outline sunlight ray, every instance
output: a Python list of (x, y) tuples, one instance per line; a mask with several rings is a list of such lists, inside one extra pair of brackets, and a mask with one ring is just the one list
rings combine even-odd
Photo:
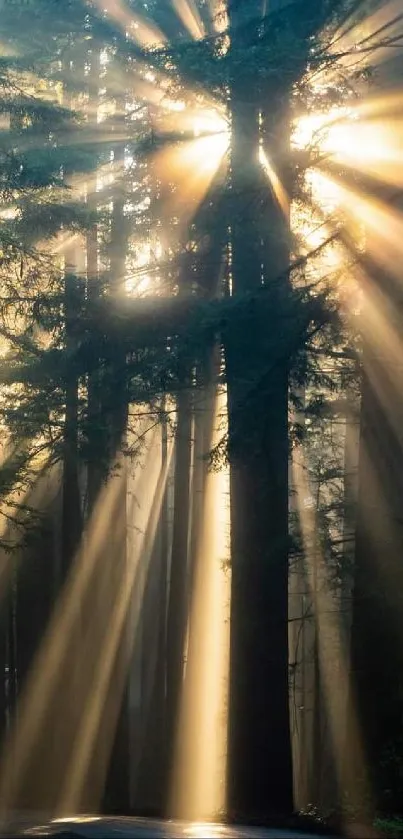
[[(319, 535), (319, 530), (314, 507), (305, 501), (313, 495), (309, 484), (303, 451), (300, 446), (293, 454), (292, 463), (293, 482), (304, 550), (303, 558), (306, 574), (306, 579), (314, 613), (316, 642), (318, 646), (320, 673), (327, 716), (329, 723), (333, 758), (340, 795), (351, 786), (351, 781), (359, 786), (356, 791), (356, 801), (364, 794), (371, 800), (371, 794), (365, 755), (365, 751), (353, 697), (354, 688), (349, 677), (348, 653), (341, 628), (341, 615), (329, 580)], [(348, 746), (355, 755), (355, 765), (359, 767), (359, 775), (346, 784), (348, 769), (344, 749), (345, 723), (347, 712), (351, 718), (349, 719), (351, 739)], [(340, 686), (343, 686), (343, 696), (340, 696)], [(346, 686), (350, 694), (347, 699)]]
[[(70, 576), (56, 606), (44, 640), (37, 654), (26, 689), (19, 706), (18, 724), (11, 733), (2, 756), (0, 772), (0, 802), (3, 815), (17, 806), (21, 796), (35, 792), (38, 807), (53, 813), (56, 809), (64, 814), (90, 801), (93, 808), (98, 805), (130, 656), (136, 632), (124, 639), (123, 630), (127, 622), (134, 582), (137, 578), (141, 562), (150, 554), (170, 457), (167, 462), (162, 481), (154, 458), (153, 432), (149, 440), (144, 470), (140, 470), (139, 479), (133, 486), (132, 505), (138, 490), (145, 505), (145, 527), (127, 566), (123, 570), (121, 561), (107, 564), (104, 546), (110, 520), (117, 520), (122, 503), (122, 491), (127, 492), (123, 472), (109, 480), (99, 499)], [(41, 763), (41, 775), (34, 772), (37, 760)], [(45, 727), (55, 735), (43, 738)], [(76, 721), (76, 715), (82, 707), (87, 710)], [(114, 689), (109, 691), (113, 672)], [(121, 551), (124, 557), (126, 550), (122, 542)], [(131, 630), (136, 629), (131, 616)], [(109, 552), (111, 562), (116, 554)]]
[[(215, 817), (225, 806), (226, 774), (226, 733), (229, 654), (229, 628), (230, 574), (226, 569), (229, 545), (229, 476), (226, 469), (214, 474), (206, 467), (200, 540), (197, 546), (195, 578), (190, 607), (186, 670), (176, 738), (175, 760), (171, 788), (170, 811), (177, 816), (195, 819)], [(227, 394), (217, 392), (212, 404), (212, 426), (210, 439), (204, 441), (207, 452), (218, 442)], [(211, 393), (207, 395), (206, 408), (211, 400)], [(204, 419), (209, 425), (209, 416)]]
[[(47, 250), (51, 250), (54, 255), (63, 254), (66, 249), (76, 244), (80, 239), (80, 235), (76, 232), (66, 231), (57, 235), (57, 244), (52, 245), (51, 243), (47, 244), (46, 247)], [(43, 242), (43, 246), (45, 246)]]
[(198, 137), (193, 140), (185, 141), (157, 152), (153, 158), (154, 173), (164, 182), (171, 182), (174, 186), (165, 211), (172, 217), (176, 217), (178, 234), (183, 227), (188, 222), (203, 199), (215, 175), (220, 163), (226, 152), (228, 145), (228, 134), (222, 133)]
[(394, 90), (390, 91), (385, 91), (380, 94), (369, 93), (362, 101), (354, 103), (354, 110), (360, 118), (377, 120), (383, 117), (400, 120), (403, 112), (403, 93), (399, 90)]
[(287, 218), (289, 216), (290, 206), (290, 200), (288, 195), (273, 167), (262, 145), (259, 148), (259, 159), (262, 166), (268, 177), (272, 189), (276, 199), (284, 214)]
[(178, 16), (194, 40), (200, 40), (206, 36), (205, 28), (194, 0), (172, 0), (172, 4)]
[(229, 140), (229, 124), (223, 109), (219, 109), (215, 103), (204, 96), (202, 103), (193, 100), (189, 90), (181, 99), (174, 99), (165, 94), (161, 99), (159, 111), (152, 116), (157, 131), (167, 135), (168, 140), (170, 134), (175, 135), (182, 134), (196, 137), (215, 137), (220, 138), (225, 134)]
[(392, 202), (388, 204), (375, 197), (363, 194), (358, 191), (344, 185), (341, 180), (330, 178), (331, 182), (336, 185), (340, 196), (340, 203), (349, 218), (349, 224), (359, 223), (363, 227), (365, 242), (365, 247), (368, 257), (380, 268), (386, 269), (391, 275), (400, 278), (400, 265), (403, 243), (403, 213), (394, 207)]
[(362, 68), (371, 65), (372, 67), (390, 58), (391, 50), (387, 43), (396, 43), (396, 50), (401, 46), (403, 35), (403, 18), (400, 0), (389, 0), (363, 20), (349, 27), (344, 33), (339, 35), (330, 47), (330, 53), (336, 54), (342, 57), (343, 64), (351, 70), (358, 66)]
[(381, 117), (361, 119), (358, 112), (354, 112), (352, 118), (323, 125), (323, 135), (321, 139), (321, 152), (329, 155), (332, 160), (348, 166), (358, 172), (372, 176), (383, 182), (398, 186), (403, 183), (403, 165), (401, 151), (403, 132), (403, 119)]
[(75, 560), (70, 577), (59, 599), (45, 637), (32, 668), (24, 695), (19, 702), (18, 724), (11, 733), (4, 747), (0, 764), (0, 807), (3, 816), (15, 808), (23, 781), (43, 729), (47, 724), (47, 718), (64, 664), (69, 660), (68, 652), (80, 612), (82, 597), (90, 585), (96, 569), (100, 552), (108, 531), (109, 517), (116, 511), (119, 500), (119, 481), (111, 481), (101, 495), (94, 513), (87, 539), (84, 553), (79, 552)]
[(130, 38), (144, 48), (163, 46), (166, 41), (166, 37), (156, 25), (136, 14), (125, 4), (124, 0), (96, 0), (96, 2), (102, 12), (106, 11)]
[(395, 395), (403, 390), (403, 341), (395, 304), (387, 289), (383, 289), (381, 284), (362, 271), (358, 279), (361, 290), (361, 312), (360, 316), (361, 336), (366, 348), (365, 357), (365, 370), (372, 388), (384, 410), (390, 424), (398, 440), (403, 440), (402, 419), (396, 409)]
[[(99, 764), (100, 739), (102, 741), (103, 763), (107, 764), (117, 718), (121, 703), (124, 686), (137, 636), (139, 614), (134, 622), (131, 607), (134, 588), (136, 588), (136, 600), (140, 603), (147, 576), (147, 569), (151, 555), (162, 501), (170, 466), (172, 446), (161, 476), (154, 466), (150, 476), (151, 484), (147, 493), (146, 525), (141, 539), (137, 540), (135, 552), (131, 554), (129, 561), (115, 593), (114, 601), (108, 621), (108, 631), (106, 642), (94, 650), (96, 657), (96, 667), (91, 686), (87, 692), (69, 764), (66, 768), (65, 782), (55, 810), (61, 815), (77, 812), (80, 808), (83, 792), (88, 782), (88, 772), (96, 745)], [(112, 680), (118, 649), (121, 645), (124, 649), (124, 665), (119, 675)], [(130, 613), (130, 635), (126, 632)], [(101, 795), (102, 783), (97, 792)], [(100, 774), (98, 764), (96, 771)]]

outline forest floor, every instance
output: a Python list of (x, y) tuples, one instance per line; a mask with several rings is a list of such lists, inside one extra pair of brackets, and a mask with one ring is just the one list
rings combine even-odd
[(403, 835), (403, 817), (384, 817), (376, 820), (374, 825), (379, 834), (382, 836), (388, 837), (388, 839), (402, 839)]

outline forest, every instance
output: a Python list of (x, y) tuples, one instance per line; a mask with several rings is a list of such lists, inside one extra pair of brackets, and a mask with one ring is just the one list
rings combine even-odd
[(263, 824), (296, 814), (318, 824), (366, 824), (403, 834), (403, 314), (403, 7), (395, 0), (0, 0), (0, 812), (37, 811), (57, 817), (75, 813), (115, 813)]

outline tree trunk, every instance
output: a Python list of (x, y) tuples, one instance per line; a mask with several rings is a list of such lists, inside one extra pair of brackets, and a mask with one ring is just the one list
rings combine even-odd
[[(397, 811), (401, 802), (402, 788), (399, 758), (403, 717), (403, 648), (401, 630), (401, 616), (403, 608), (403, 522), (401, 508), (403, 489), (402, 453), (403, 447), (403, 426), (402, 373), (398, 366), (389, 366), (388, 348), (377, 347), (376, 353), (366, 347), (362, 395), (358, 506), (356, 541), (351, 651), (352, 693), (350, 700), (350, 729), (358, 717), (363, 754), (357, 742), (352, 762), (352, 736), (350, 732), (346, 741), (350, 752), (351, 793), (357, 806), (368, 814), (381, 807), (389, 812)], [(357, 779), (362, 782), (357, 788)]]
[[(71, 369), (67, 371), (65, 383), (65, 398), (66, 402), (65, 413), (62, 491), (62, 556), (61, 583), (65, 580), (72, 561), (80, 542), (82, 530), (82, 520), (81, 497), (79, 482), (78, 429), (78, 381), (73, 364)], [(66, 259), (65, 298), (66, 350), (73, 359), (76, 346), (75, 330), (77, 323), (77, 312), (79, 308), (79, 282), (73, 272), (75, 268), (71, 260), (68, 264)], [(74, 258), (69, 255), (69, 259)]]
[[(72, 560), (80, 542), (82, 531), (82, 520), (81, 497), (79, 482), (78, 431), (78, 380), (74, 365), (74, 357), (77, 347), (77, 322), (82, 301), (83, 290), (78, 279), (78, 258), (77, 247), (74, 242), (69, 242), (64, 249), (64, 307), (65, 329), (65, 350), (72, 362), (67, 369), (65, 383), (65, 408), (62, 495), (60, 586), (62, 585), (68, 573)], [(65, 58), (64, 72), (67, 80), (74, 77), (75, 70), (70, 55)], [(75, 104), (67, 86), (63, 96), (65, 107), (74, 109)], [(72, 56), (76, 57), (73, 50)]]
[(191, 444), (192, 422), (191, 399), (189, 390), (183, 390), (178, 396), (177, 407), (178, 415), (175, 439), (174, 519), (173, 526), (171, 564), (170, 568), (167, 623), (167, 667), (166, 698), (166, 729), (167, 807), (169, 800), (169, 784), (175, 750), (175, 741), (184, 672), (184, 658), (188, 611), (188, 564), (190, 497)]
[[(91, 515), (103, 481), (106, 477), (105, 456), (103, 448), (106, 444), (105, 436), (102, 432), (103, 420), (101, 411), (102, 395), (102, 384), (99, 370), (96, 369), (89, 374), (87, 395), (88, 401), (88, 433), (87, 500), (87, 516)], [(98, 234), (98, 225), (94, 224), (87, 233), (86, 240), (86, 251), (87, 297), (89, 304), (96, 303), (100, 297), (100, 286), (98, 265), (99, 257)], [(88, 123), (95, 132), (97, 126), (100, 61), (99, 49), (94, 41), (90, 41), (91, 49), (87, 59), (90, 65), (89, 78), (89, 96)], [(93, 211), (97, 211), (97, 195), (93, 186), (93, 190), (87, 194), (87, 206)]]
[[(232, 575), (231, 608), (228, 801), (229, 812), (241, 817), (265, 818), (269, 813), (289, 813), (292, 809), (292, 772), (289, 715), (288, 652), (288, 360), (273, 357), (266, 322), (267, 314), (260, 305), (250, 309), (244, 330), (229, 331), (226, 341), (226, 360), (228, 381)], [(231, 224), (232, 246), (232, 293), (236, 295), (257, 289), (264, 283), (279, 282), (278, 274), (288, 267), (289, 221), (282, 213), (264, 177), (258, 156), (261, 115), (253, 94), (258, 82), (239, 73), (232, 86), (232, 203)], [(288, 136), (278, 132), (278, 114), (275, 109), (265, 116), (265, 138), (272, 143), (267, 152), (276, 159), (277, 143), (287, 146)], [(232, 11), (233, 45), (242, 35), (242, 22), (237, 11)]]
[[(141, 685), (142, 701), (141, 718), (142, 738), (141, 759), (138, 772), (137, 798), (140, 811), (152, 814), (161, 814), (164, 804), (164, 781), (166, 710), (166, 628), (168, 581), (169, 536), (168, 531), (168, 498), (166, 482), (166, 475), (168, 455), (168, 428), (164, 418), (161, 423), (161, 468), (159, 481), (163, 482), (163, 494), (156, 535), (143, 598), (142, 667)], [(155, 495), (159, 498), (159, 488)]]
[[(105, 806), (108, 811), (124, 813), (130, 812), (130, 757), (128, 675), (127, 645), (131, 643), (128, 637), (128, 620), (126, 620), (115, 666), (116, 677), (124, 686), (121, 705), (111, 757), (105, 791)], [(112, 354), (110, 366), (107, 376), (103, 409), (109, 418), (109, 438), (110, 466), (116, 465), (124, 473), (116, 479), (126, 482), (125, 456), (123, 450), (126, 438), (128, 406), (127, 382), (125, 373), (126, 361), (126, 352), (117, 339)], [(124, 188), (122, 183), (123, 173), (125, 150), (123, 144), (116, 146), (114, 159), (117, 167), (119, 181), (115, 187), (115, 193), (111, 229), (110, 258), (110, 289), (117, 296), (125, 296), (125, 273), (128, 231), (124, 211)], [(127, 557), (126, 543), (127, 525), (126, 502), (126, 490), (122, 490), (123, 505), (114, 537), (120, 548), (115, 560), (119, 569), (118, 575), (122, 585), (125, 578)]]

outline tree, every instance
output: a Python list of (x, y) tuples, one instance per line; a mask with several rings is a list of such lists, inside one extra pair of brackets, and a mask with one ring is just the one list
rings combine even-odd
[[(351, 778), (352, 800), (358, 811), (369, 817), (378, 811), (399, 811), (401, 785), (401, 749), (398, 733), (402, 717), (402, 691), (400, 679), (402, 648), (398, 616), (401, 610), (401, 554), (402, 538), (400, 508), (401, 442), (398, 419), (401, 412), (400, 394), (393, 371), (393, 351), (385, 351), (378, 334), (368, 328), (373, 318), (371, 295), (368, 295), (367, 307), (363, 312), (364, 335), (359, 462), (359, 481), (355, 551), (352, 637), (351, 644), (352, 693), (350, 699), (350, 719), (349, 738), (354, 744), (354, 761), (349, 768), (356, 776)], [(370, 275), (380, 312), (390, 334), (400, 341), (400, 306), (395, 304), (395, 316), (391, 315), (390, 302), (396, 300), (394, 280), (375, 264)]]

